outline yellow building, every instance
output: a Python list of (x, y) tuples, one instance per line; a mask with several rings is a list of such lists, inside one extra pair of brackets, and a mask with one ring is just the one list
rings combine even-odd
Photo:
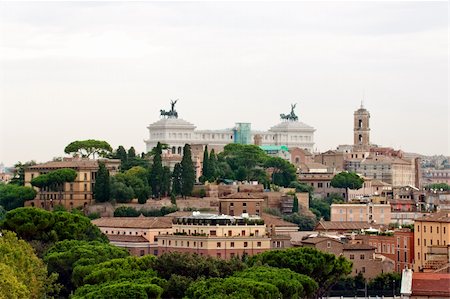
[(35, 188), (38, 192), (35, 199), (25, 203), (26, 206), (33, 206), (47, 209), (51, 209), (56, 205), (63, 205), (65, 208), (70, 209), (90, 204), (93, 199), (93, 190), (98, 169), (98, 161), (103, 161), (111, 176), (119, 171), (120, 160), (112, 159), (94, 160), (75, 157), (73, 158), (65, 158), (61, 161), (52, 161), (31, 166), (25, 169), (25, 186), (31, 186), (31, 180), (38, 176), (58, 169), (69, 168), (77, 171), (77, 176), (74, 182), (64, 184), (63, 192), (59, 192), (45, 188), (41, 189)]
[[(449, 263), (448, 249), (450, 245), (450, 211), (441, 211), (415, 220), (414, 240), (415, 248), (415, 253), (414, 270), (418, 271), (426, 269), (430, 269), (439, 268), (435, 265), (439, 264), (443, 265)], [(436, 253), (440, 251), (447, 252), (443, 258), (439, 257)]]

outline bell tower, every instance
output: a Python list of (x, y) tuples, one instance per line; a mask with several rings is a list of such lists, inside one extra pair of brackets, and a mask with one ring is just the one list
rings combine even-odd
[(370, 146), (370, 125), (369, 127), (370, 114), (364, 107), (362, 102), (360, 108), (354, 112), (354, 150), (368, 150)]

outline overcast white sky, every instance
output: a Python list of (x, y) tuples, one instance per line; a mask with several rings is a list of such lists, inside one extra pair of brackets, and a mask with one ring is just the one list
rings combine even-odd
[(170, 109), (169, 99), (180, 99), (177, 107), (180, 117), (193, 123), (200, 129), (216, 129), (232, 127), (235, 122), (251, 122), (254, 129), (267, 129), (279, 122), (279, 113), (289, 113), (291, 103), (296, 102), (300, 120), (316, 128), (315, 139), (317, 149), (321, 151), (352, 143), (352, 117), (364, 94), (364, 102), (371, 115), (371, 141), (377, 144), (425, 154), (449, 154), (448, 39), (448, 2), (438, 2), (212, 2), (109, 2), (42, 2), (0, 2), (0, 162), (11, 165), (18, 161), (46, 161), (63, 154), (64, 147), (73, 140), (92, 139), (106, 140), (115, 148), (121, 144), (144, 152), (144, 139), (148, 138), (147, 125), (159, 119), (159, 109)]

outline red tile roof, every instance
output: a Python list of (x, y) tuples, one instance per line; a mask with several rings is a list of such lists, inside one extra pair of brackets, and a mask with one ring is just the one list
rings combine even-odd
[(99, 227), (129, 228), (141, 228), (145, 229), (164, 228), (172, 228), (172, 221), (173, 217), (103, 217), (98, 219), (92, 220), (92, 223)]
[(430, 296), (437, 297), (450, 298), (450, 273), (424, 273), (414, 272), (412, 280), (412, 296)]
[(430, 214), (426, 216), (418, 218), (415, 221), (435, 222), (450, 222), (450, 211), (441, 211), (439, 212)]
[(127, 235), (107, 235), (108, 239), (112, 242), (121, 242), (140, 243), (149, 243), (149, 241), (145, 238), (143, 236)]

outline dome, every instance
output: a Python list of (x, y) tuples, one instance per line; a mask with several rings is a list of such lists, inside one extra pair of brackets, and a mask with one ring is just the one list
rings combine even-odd
[(153, 123), (148, 126), (148, 129), (152, 130), (159, 129), (189, 129), (193, 130), (197, 127), (191, 123), (182, 119), (178, 118), (163, 118)]
[(307, 131), (314, 132), (315, 130), (314, 128), (302, 122), (298, 121), (284, 121), (280, 123), (272, 127), (271, 127), (269, 131), (276, 132), (288, 132)]

